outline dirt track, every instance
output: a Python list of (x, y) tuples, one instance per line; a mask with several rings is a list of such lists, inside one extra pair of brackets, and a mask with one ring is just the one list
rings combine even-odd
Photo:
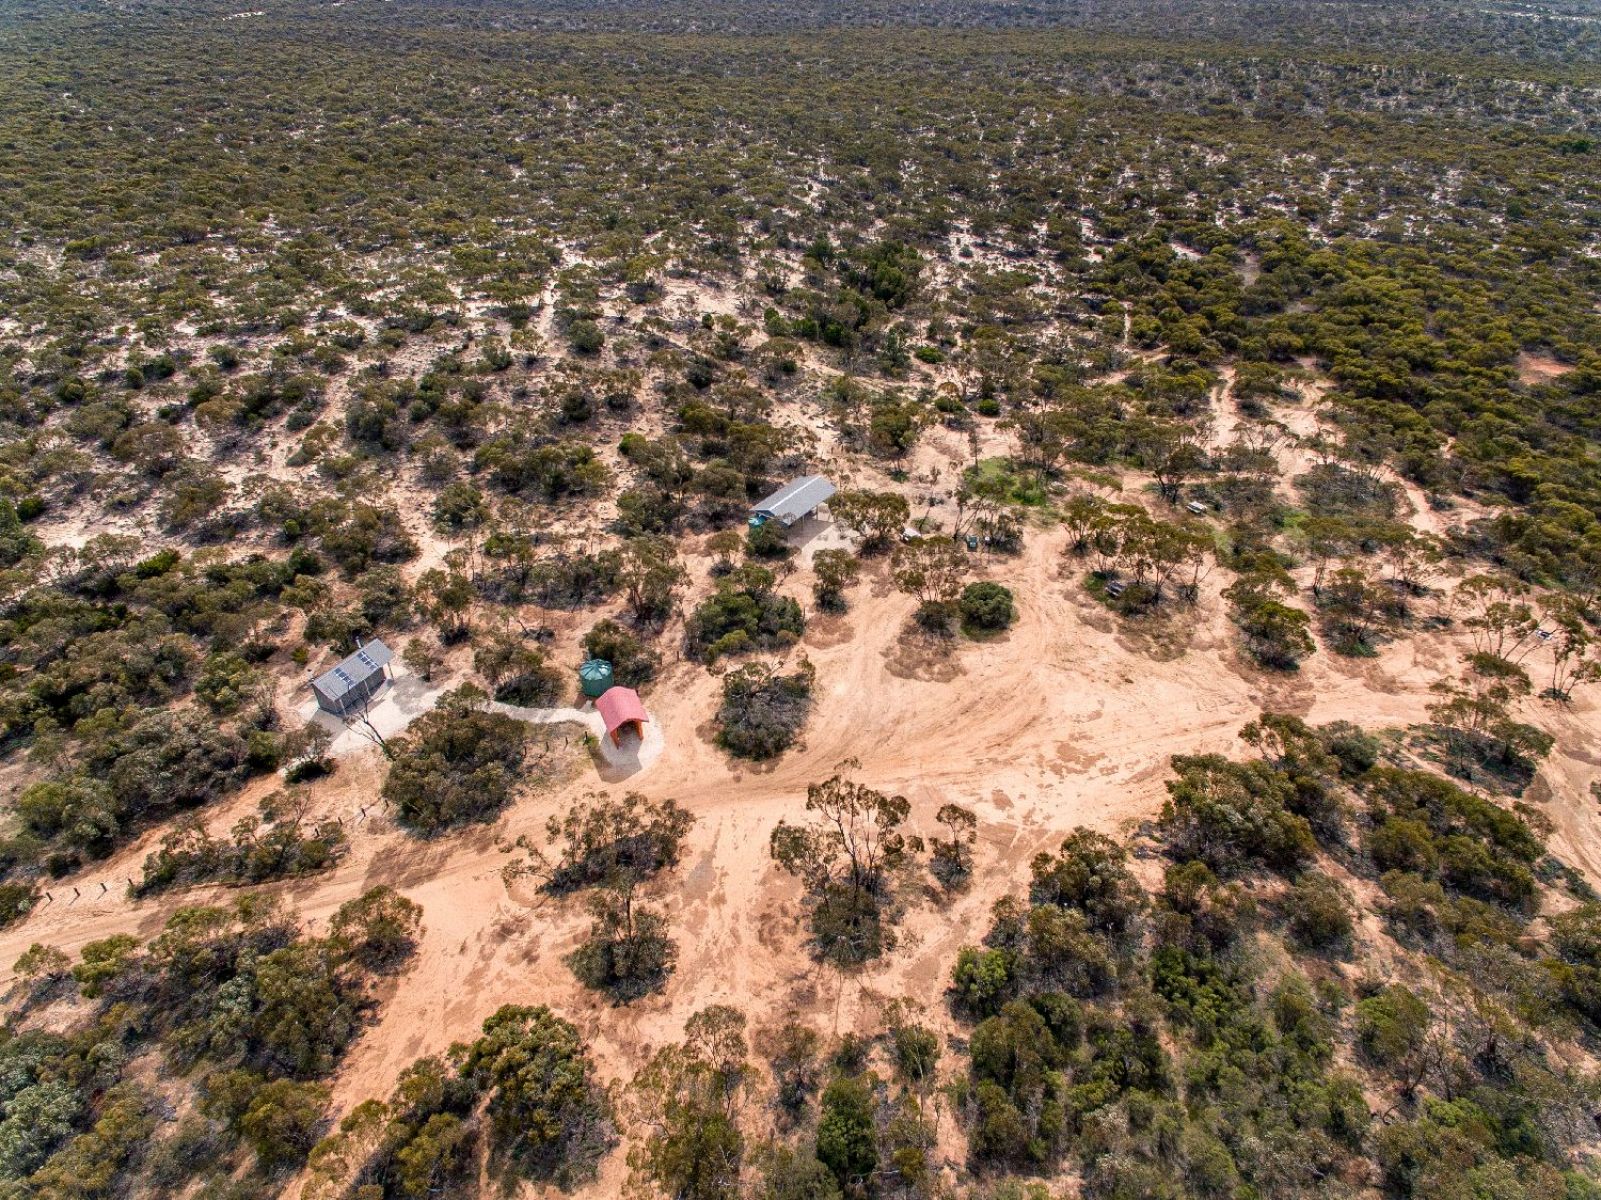
[[(335, 1080), (336, 1110), (387, 1091), (403, 1065), (469, 1035), (500, 1003), (547, 1002), (584, 1026), (607, 1075), (625, 1079), (653, 1045), (678, 1037), (688, 1013), (716, 1001), (739, 1005), (756, 1028), (794, 1012), (825, 1031), (869, 1024), (873, 994), (914, 996), (944, 1025), (939, 999), (957, 947), (982, 937), (992, 900), (1026, 881), (1029, 859), (1078, 824), (1122, 832), (1159, 812), (1170, 754), (1240, 750), (1236, 730), (1265, 707), (1380, 729), (1422, 720), (1431, 682), (1452, 669), (1458, 648), (1439, 634), (1411, 637), (1363, 663), (1320, 652), (1288, 680), (1242, 666), (1216, 587), (1160, 637), (1138, 645), (1063, 572), (1061, 533), (1034, 534), (1020, 560), (991, 560), (983, 572), (1016, 588), (1021, 618), (1008, 636), (942, 653), (905, 644), (901, 635), (914, 602), (888, 588), (881, 565), (869, 571), (847, 616), (815, 619), (801, 648), (818, 667), (818, 696), (803, 745), (766, 769), (734, 764), (708, 741), (719, 682), (698, 664), (676, 663), (648, 697), (668, 748), (637, 790), (680, 801), (698, 816), (680, 869), (656, 887), (673, 920), (681, 960), (664, 994), (613, 1010), (584, 992), (561, 962), (585, 923), (580, 907), (507, 892), (500, 878), (506, 840), (540, 830), (546, 817), (579, 792), (608, 787), (586, 763), (571, 783), (524, 799), (497, 824), (422, 844), (376, 818), (357, 829), (351, 854), (332, 874), (281, 885), (291, 904), (314, 924), (374, 883), (390, 883), (425, 906), (426, 931), (414, 967), (383, 995), (376, 1022), (357, 1042)], [(859, 779), (912, 800), (914, 825), (929, 833), (939, 804), (954, 799), (979, 813), (981, 841), (975, 886), (953, 902), (928, 894), (911, 901), (897, 951), (854, 978), (817, 967), (803, 951), (797, 887), (769, 864), (766, 838), (777, 820), (801, 814), (806, 784), (829, 776), (848, 755), (860, 759)], [(1557, 733), (1559, 748), (1545, 769), (1556, 852), (1601, 883), (1601, 855), (1593, 846), (1588, 788), (1600, 765), (1583, 730), (1596, 711), (1587, 696), (1567, 715), (1541, 705), (1533, 715)], [(112, 893), (69, 905), (70, 887), (0, 938), (0, 964), (39, 940), (70, 950), (117, 931), (152, 936), (173, 908), (219, 895), (205, 890), (136, 904)], [(348, 809), (377, 795), (383, 761), (374, 750), (343, 761), (330, 789)], [(86, 877), (115, 880), (136, 873), (151, 838)], [(591, 1193), (610, 1194), (619, 1183), (620, 1155)]]
[[(902, 636), (915, 602), (891, 589), (883, 562), (869, 566), (845, 616), (813, 618), (800, 648), (817, 667), (818, 691), (802, 745), (763, 768), (731, 762), (709, 740), (720, 682), (698, 664), (674, 661), (646, 698), (667, 748), (649, 772), (611, 785), (571, 746), (569, 781), (532, 792), (495, 824), (424, 843), (392, 827), (374, 806), (385, 766), (376, 747), (342, 759), (335, 777), (317, 786), (321, 810), (352, 823), (352, 853), (330, 874), (269, 887), (314, 926), (368, 887), (387, 882), (424, 905), (426, 930), (413, 966), (380, 995), (374, 1022), (356, 1042), (333, 1081), (335, 1116), (370, 1096), (385, 1096), (405, 1064), (470, 1036), (501, 1003), (547, 1003), (582, 1026), (607, 1078), (626, 1081), (654, 1046), (680, 1036), (687, 1015), (710, 1003), (734, 1003), (749, 1014), (752, 1031), (794, 1015), (825, 1032), (875, 1028), (876, 997), (909, 996), (926, 1006), (929, 1022), (952, 1030), (940, 1001), (957, 948), (983, 936), (993, 900), (1026, 884), (1029, 860), (1079, 824), (1122, 834), (1159, 813), (1171, 754), (1244, 751), (1236, 731), (1264, 708), (1383, 730), (1424, 720), (1432, 682), (1454, 672), (1464, 642), (1438, 633), (1410, 634), (1367, 661), (1317, 653), (1294, 676), (1272, 676), (1244, 665), (1213, 574), (1198, 605), (1155, 629), (1125, 626), (1084, 594), (1059, 531), (1031, 531), (1021, 558), (986, 560), (979, 571), (1016, 591), (1020, 620), (1003, 638), (942, 649)], [(939, 805), (955, 800), (978, 813), (980, 842), (973, 886), (955, 899), (935, 894), (925, 876), (902, 890), (908, 902), (896, 950), (854, 977), (815, 965), (804, 949), (798, 886), (771, 866), (766, 841), (777, 820), (801, 816), (806, 787), (855, 757), (860, 780), (911, 799), (913, 827), (929, 834)], [(587, 923), (578, 902), (557, 903), (501, 883), (507, 844), (520, 834), (541, 835), (546, 818), (586, 790), (637, 791), (678, 800), (697, 816), (681, 866), (652, 889), (671, 917), (680, 961), (664, 992), (619, 1010), (579, 987), (562, 961)], [(71, 950), (118, 931), (153, 937), (175, 907), (227, 898), (215, 888), (131, 903), (121, 892), (159, 838), (159, 830), (53, 891), (55, 900), (0, 936), (0, 972), (34, 941)], [(1558, 737), (1532, 794), (1553, 823), (1552, 851), (1601, 885), (1601, 857), (1589, 788), (1601, 774), (1594, 695), (1585, 695), (1569, 710), (1531, 704), (1528, 715)], [(920, 492), (941, 490), (972, 452), (963, 437), (931, 429), (906, 464), (914, 516), (924, 513)], [(207, 816), (215, 829), (250, 811), (275, 782), (263, 779)], [(596, 614), (540, 614), (571, 647)], [(626, 1165), (615, 1153), (585, 1195), (617, 1195)], [(1315, 431), (1310, 405), (1281, 410), (1293, 434)], [(1009, 451), (999, 426), (985, 425), (979, 456)], [(1408, 488), (1419, 527), (1438, 533), (1441, 520)], [(1217, 394), (1220, 439), (1233, 430), (1226, 381)], [(1312, 462), (1302, 448), (1285, 449), (1285, 481)], [(954, 1121), (942, 1122), (947, 1161), (961, 1161)], [(803, 579), (784, 587), (806, 600)]]

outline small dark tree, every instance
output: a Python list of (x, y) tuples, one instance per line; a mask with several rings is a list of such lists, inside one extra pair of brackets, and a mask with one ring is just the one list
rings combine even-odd
[(1277, 599), (1274, 594), (1281, 586), (1286, 589), (1294, 586), (1287, 579), (1281, 584), (1278, 577), (1243, 576), (1223, 593), (1233, 607), (1232, 617), (1240, 629), (1245, 650), (1261, 666), (1276, 670), (1295, 670), (1303, 659), (1315, 651), (1316, 645), (1309, 632), (1311, 619), (1307, 613)]
[(821, 1037), (811, 1027), (790, 1021), (758, 1040), (758, 1046), (768, 1059), (775, 1080), (777, 1105), (788, 1121), (794, 1121), (798, 1118), (818, 1086)]
[(430, 644), (427, 638), (419, 636), (409, 639), (402, 652), (402, 662), (425, 682), (431, 681), (434, 673), (441, 666), (442, 659), (436, 646)]
[(884, 553), (889, 549), (909, 518), (910, 508), (905, 498), (895, 493), (859, 491), (840, 491), (829, 501), (829, 509), (834, 518), (861, 537), (861, 552), (868, 555)]
[(759, 760), (775, 757), (793, 744), (809, 713), (815, 672), (810, 663), (804, 661), (796, 672), (784, 674), (763, 663), (749, 663), (728, 674), (723, 680), (723, 701), (717, 715), (719, 745), (737, 757)]
[(660, 989), (673, 969), (677, 950), (667, 931), (667, 919), (660, 911), (636, 903), (638, 879), (629, 873), (620, 873), (601, 884), (588, 901), (593, 924), (583, 943), (566, 958), (569, 966), (584, 985), (604, 993), (619, 1003), (626, 1003)]
[(970, 584), (963, 590), (959, 604), (963, 630), (972, 633), (988, 633), (1008, 629), (1016, 617), (1012, 591), (1000, 584), (988, 580)]
[(897, 589), (918, 600), (917, 620), (928, 629), (946, 630), (957, 612), (957, 603), (962, 594), (962, 578), (970, 567), (966, 554), (954, 541), (944, 537), (922, 537), (896, 547), (893, 562), (893, 579)]
[(490, 686), (497, 701), (522, 706), (549, 706), (561, 695), (564, 680), (562, 674), (549, 664), (543, 650), (509, 631), (490, 633), (474, 651), (474, 668)]
[(470, 630), (468, 612), (476, 596), (472, 581), (464, 574), (454, 569), (431, 568), (420, 575), (417, 582), (418, 601), (422, 610), (438, 629), (442, 640), (448, 643), (459, 642)]
[(641, 885), (678, 860), (681, 840), (693, 823), (693, 817), (671, 800), (656, 802), (634, 793), (618, 801), (596, 793), (570, 808), (562, 817), (552, 817), (546, 825), (549, 842), (562, 848), (553, 861), (524, 837), (517, 844), (531, 853), (527, 861), (510, 865), (504, 873), (508, 882), (523, 874), (542, 874), (545, 888), (560, 893), (584, 887), (596, 888), (588, 903), (593, 923), (585, 941), (566, 960), (583, 983), (607, 994), (616, 1002), (628, 1002), (662, 987), (677, 955), (663, 913), (637, 902)]
[(731, 1200), (738, 1195), (745, 1143), (735, 1115), (750, 1074), (744, 1032), (745, 1018), (738, 1010), (725, 1006), (714, 1006), (694, 1014), (686, 1024), (685, 1042), (660, 1049), (633, 1081), (633, 1117), (645, 1136), (628, 1158), (636, 1179), (651, 1182), (664, 1194), (686, 1200)]
[(1396, 983), (1356, 1005), (1356, 1031), (1358, 1045), (1371, 1063), (1388, 1071), (1396, 1077), (1403, 1095), (1411, 1095), (1426, 1076), (1434, 1058), (1430, 1036), (1433, 1018), (1429, 1005), (1414, 992)]
[(581, 319), (575, 321), (568, 327), (567, 334), (569, 344), (576, 353), (588, 356), (597, 354), (605, 344), (605, 336), (597, 322), (591, 319)]
[(1533, 763), (1547, 754), (1554, 742), (1549, 734), (1516, 718), (1517, 705), (1532, 691), (1532, 682), (1521, 666), (1487, 651), (1466, 656), (1461, 679), (1438, 681), (1431, 689), (1443, 698), (1429, 706), (1429, 716), (1443, 732), (1457, 770), (1470, 772), (1475, 765), (1492, 765), (1504, 771), (1532, 773)]
[(1063, 841), (1057, 854), (1042, 853), (1033, 858), (1030, 897), (1034, 904), (1068, 907), (1083, 913), (1090, 930), (1119, 940), (1132, 935), (1145, 903), (1145, 893), (1129, 869), (1127, 851), (1113, 839), (1085, 828), (1077, 828)]
[(277, 1080), (266, 1084), (259, 1089), (239, 1121), (239, 1130), (255, 1151), (262, 1167), (269, 1171), (302, 1163), (316, 1140), (328, 1098), (328, 1089), (319, 1084)]
[(811, 897), (813, 934), (823, 955), (841, 962), (860, 962), (878, 956), (887, 940), (881, 925), (882, 907), (888, 892), (888, 872), (904, 858), (907, 839), (899, 832), (911, 809), (905, 797), (887, 795), (838, 775), (808, 788), (807, 811), (817, 815), (817, 822), (803, 826), (781, 821), (770, 836), (770, 851), (779, 868), (804, 880)]
[(779, 563), (794, 557), (795, 549), (789, 544), (785, 528), (779, 521), (766, 521), (747, 530), (744, 546), (746, 554), (753, 558), (769, 560)]
[(565, 1187), (592, 1176), (599, 1159), (615, 1141), (612, 1105), (596, 1079), (579, 1030), (544, 1007), (505, 1006), (483, 1023), (483, 1036), (470, 1047), (462, 1068), (465, 1074), (490, 1093), (488, 1108), (496, 1152), (522, 1167), (532, 1177)]
[(489, 819), (508, 804), (520, 780), (528, 726), (512, 718), (473, 707), (473, 696), (461, 689), (442, 700), (439, 707), (414, 721), (406, 735), (393, 743), (394, 761), (381, 793), (385, 801), (394, 806), (399, 821), (422, 833), (430, 834), (459, 823)]
[(710, 664), (722, 656), (746, 653), (756, 649), (783, 650), (796, 643), (804, 628), (804, 619), (798, 602), (775, 591), (776, 579), (772, 572), (758, 564), (747, 563), (720, 580), (714, 593), (701, 603), (686, 623), (685, 636), (689, 651)]
[(717, 532), (708, 539), (707, 548), (714, 556), (711, 572), (715, 576), (725, 575), (733, 569), (735, 556), (739, 554), (745, 545), (745, 541), (737, 531), (729, 529)]
[(1286, 902), (1291, 933), (1300, 945), (1313, 951), (1326, 951), (1345, 946), (1353, 935), (1354, 923), (1350, 901), (1344, 889), (1332, 878), (1318, 872), (1307, 872), (1292, 888)]
[(817, 1157), (832, 1171), (842, 1190), (849, 1195), (861, 1194), (878, 1163), (878, 1156), (871, 1077), (859, 1078), (843, 1077), (833, 1081), (823, 1093), (817, 1139)]
[(614, 681), (622, 686), (639, 687), (654, 680), (660, 667), (660, 656), (644, 642), (616, 621), (605, 619), (598, 622), (585, 636), (582, 643), (587, 657), (604, 660), (612, 665)]
[(947, 803), (938, 810), (935, 818), (946, 830), (949, 836), (931, 838), (931, 870), (937, 880), (946, 888), (953, 889), (965, 884), (971, 873), (973, 862), (973, 846), (976, 841), (977, 817), (973, 812), (953, 803)]
[(694, 817), (671, 799), (655, 801), (633, 792), (618, 800), (596, 792), (570, 806), (562, 815), (549, 818), (546, 828), (548, 842), (560, 850), (553, 859), (523, 838), (517, 844), (531, 853), (528, 862), (513, 868), (513, 875), (532, 873), (542, 876), (544, 886), (557, 894), (601, 884), (623, 872), (643, 881), (677, 863), (682, 840), (694, 823)]
[(1601, 680), (1601, 658), (1597, 658), (1597, 644), (1587, 621), (1586, 606), (1579, 598), (1565, 593), (1559, 593), (1547, 598), (1543, 606), (1544, 615), (1554, 626), (1547, 640), (1552, 666), (1549, 685), (1540, 693), (1546, 698), (1563, 701), (1570, 700), (1573, 689), (1579, 685)]
[(860, 572), (860, 564), (856, 557), (845, 549), (825, 549), (817, 552), (813, 559), (814, 580), (814, 598), (819, 608), (826, 611), (843, 611), (846, 607), (845, 592), (858, 579)]
[(414, 952), (421, 926), (422, 908), (387, 885), (379, 885), (341, 906), (330, 921), (329, 934), (331, 939), (365, 969), (377, 973), (386, 973), (394, 970)]
[(661, 623), (672, 613), (677, 593), (688, 575), (679, 561), (675, 544), (668, 538), (657, 536), (642, 536), (629, 539), (622, 545), (618, 560), (618, 582), (624, 591), (630, 611), (635, 619), (642, 623)]

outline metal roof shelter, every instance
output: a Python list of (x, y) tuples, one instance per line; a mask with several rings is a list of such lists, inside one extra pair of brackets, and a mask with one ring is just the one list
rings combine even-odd
[(770, 520), (777, 520), (787, 527), (812, 513), (836, 493), (835, 487), (822, 475), (810, 475), (795, 479), (766, 498), (753, 509), (751, 524), (758, 525)]
[(373, 640), (313, 681), (311, 686), (321, 709), (341, 716), (376, 692), (388, 678), (387, 667), (394, 655), (381, 640)]
[(632, 724), (637, 734), (643, 739), (643, 723), (649, 719), (641, 700), (633, 689), (617, 686), (609, 689), (595, 701), (596, 708), (603, 720), (607, 732), (615, 744), (621, 745), (621, 731)]

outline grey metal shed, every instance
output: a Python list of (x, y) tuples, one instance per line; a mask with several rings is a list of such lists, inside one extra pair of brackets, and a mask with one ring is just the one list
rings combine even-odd
[(394, 655), (381, 640), (372, 640), (313, 681), (312, 687), (320, 709), (341, 716), (377, 692), (388, 679), (387, 667)]
[(775, 519), (787, 527), (812, 513), (836, 493), (835, 487), (822, 475), (810, 475), (795, 479), (759, 503), (753, 510), (751, 524), (757, 525)]

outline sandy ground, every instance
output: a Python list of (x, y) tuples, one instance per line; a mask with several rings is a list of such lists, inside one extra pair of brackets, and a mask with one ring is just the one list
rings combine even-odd
[[(889, 588), (882, 564), (868, 572), (845, 616), (814, 619), (801, 648), (818, 668), (819, 695), (802, 744), (770, 767), (733, 763), (709, 742), (719, 682), (698, 664), (675, 662), (650, 696), (660, 758), (650, 772), (624, 777), (591, 762), (570, 783), (528, 796), (495, 825), (423, 843), (395, 829), (378, 812), (356, 826), (351, 855), (328, 875), (287, 885), (288, 896), (314, 927), (343, 902), (380, 883), (392, 884), (424, 906), (427, 926), (415, 964), (382, 998), (375, 1024), (360, 1037), (333, 1081), (336, 1112), (388, 1090), (405, 1064), (466, 1037), (503, 1002), (547, 1002), (581, 1025), (607, 1077), (625, 1081), (654, 1047), (678, 1037), (688, 1014), (710, 1003), (745, 1008), (755, 1029), (796, 1014), (826, 1032), (874, 1028), (877, 996), (912, 995), (949, 1029), (939, 1000), (957, 948), (982, 936), (993, 899), (1026, 883), (1029, 859), (1079, 824), (1123, 834), (1160, 811), (1169, 754), (1242, 750), (1236, 730), (1265, 707), (1380, 729), (1422, 720), (1430, 683), (1451, 669), (1460, 647), (1441, 635), (1414, 636), (1363, 662), (1318, 653), (1293, 677), (1270, 677), (1242, 664), (1216, 586), (1158, 638), (1123, 628), (1082, 593), (1058, 532), (1033, 535), (1019, 560), (990, 559), (982, 572), (1016, 587), (1021, 619), (998, 640), (934, 650), (902, 636), (914, 602)], [(854, 755), (860, 779), (911, 799), (914, 826), (927, 834), (940, 804), (956, 800), (979, 813), (981, 840), (975, 886), (955, 899), (936, 895), (925, 881), (913, 887), (897, 950), (853, 977), (817, 966), (805, 953), (797, 884), (773, 869), (767, 838), (777, 820), (801, 816), (806, 785), (826, 777)], [(586, 925), (579, 905), (506, 890), (500, 875), (511, 838), (539, 834), (547, 817), (588, 791), (630, 790), (677, 799), (697, 816), (681, 868), (653, 889), (670, 909), (680, 962), (663, 994), (614, 1009), (580, 988), (561, 961)], [(1568, 714), (1544, 707), (1535, 715), (1558, 735), (1559, 749), (1544, 772), (1556, 852), (1601, 883), (1588, 787), (1598, 777), (1594, 701), (1583, 697)], [(116, 931), (153, 935), (172, 908), (216, 894), (205, 890), (136, 903), (83, 886), (79, 903), (54, 902), (0, 936), (0, 964), (38, 940), (73, 950)], [(325, 788), (336, 803), (376, 797), (384, 766), (377, 748), (357, 746)], [(96, 879), (135, 873), (149, 839), (93, 873)], [(624, 1167), (616, 1154), (588, 1195), (614, 1195)]]
[(1516, 368), (1520, 383), (1531, 385), (1549, 382), (1564, 376), (1573, 370), (1572, 364), (1565, 363), (1550, 355), (1524, 352), (1517, 355)]
[[(391, 665), (392, 680), (374, 695), (366, 708), (343, 719), (320, 709), (314, 699), (303, 701), (295, 711), (302, 723), (317, 723), (333, 735), (327, 755), (336, 760), (372, 751), (381, 742), (401, 736), (415, 719), (432, 709), (450, 686), (427, 683), (398, 664)], [(576, 726), (594, 739), (603, 776), (613, 782), (629, 779), (650, 767), (660, 758), (666, 740), (658, 724), (648, 720), (642, 735), (630, 729), (620, 731), (616, 739), (607, 736), (604, 722), (592, 703), (574, 706), (530, 707), (490, 701), (488, 709), (535, 725)]]
[[(383, 882), (423, 904), (426, 926), (414, 964), (381, 993), (375, 1015), (332, 1080), (336, 1117), (370, 1096), (386, 1096), (403, 1066), (469, 1036), (502, 1003), (546, 1003), (580, 1025), (606, 1079), (624, 1083), (658, 1045), (680, 1038), (686, 1017), (712, 1002), (744, 1008), (754, 1030), (796, 1017), (827, 1033), (876, 1030), (880, 998), (906, 995), (926, 1006), (928, 1022), (955, 1033), (940, 1001), (958, 947), (982, 937), (994, 899), (1027, 884), (1029, 860), (1079, 824), (1125, 835), (1160, 812), (1171, 754), (1245, 751), (1236, 731), (1265, 708), (1395, 730), (1424, 719), (1432, 682), (1455, 671), (1464, 640), (1440, 633), (1410, 635), (1365, 661), (1317, 653), (1293, 676), (1266, 675), (1242, 661), (1214, 571), (1198, 606), (1155, 628), (1123, 625), (1082, 591), (1083, 563), (1063, 560), (1063, 533), (1032, 531), (1019, 559), (975, 559), (979, 572), (1016, 590), (1020, 620), (999, 639), (938, 647), (904, 636), (914, 603), (891, 588), (883, 562), (870, 563), (845, 615), (813, 617), (799, 650), (817, 666), (818, 691), (802, 744), (771, 765), (732, 762), (710, 740), (720, 681), (699, 664), (674, 660), (645, 698), (652, 718), (643, 741), (590, 754), (578, 733), (600, 733), (592, 708), (500, 709), (542, 726), (557, 783), (534, 787), (496, 823), (423, 842), (395, 828), (377, 803), (386, 761), (372, 742), (335, 724), (337, 773), (315, 785), (318, 809), (346, 821), (353, 848), (331, 873), (275, 887), (315, 930), (342, 903)], [(799, 886), (772, 866), (767, 839), (779, 819), (802, 819), (806, 786), (832, 774), (850, 757), (862, 782), (909, 797), (915, 830), (934, 833), (934, 812), (948, 800), (973, 808), (981, 822), (974, 884), (957, 897), (938, 893), (925, 873), (902, 887), (907, 906), (895, 951), (854, 975), (819, 966), (806, 953)], [(674, 798), (697, 816), (680, 867), (651, 888), (671, 917), (680, 962), (664, 991), (625, 1008), (613, 1008), (580, 987), (562, 962), (587, 925), (580, 901), (556, 901), (501, 881), (515, 837), (542, 837), (545, 820), (590, 790)], [(52, 900), (0, 935), (0, 972), (34, 941), (72, 950), (119, 931), (151, 938), (177, 906), (227, 898), (218, 888), (130, 902), (124, 888), (160, 837), (154, 830), (113, 858), (52, 889)], [(1531, 704), (1528, 715), (1558, 738), (1530, 796), (1552, 821), (1551, 850), (1601, 886), (1601, 848), (1591, 787), (1601, 775), (1596, 696), (1584, 694), (1569, 708)], [(927, 430), (902, 466), (913, 517), (948, 526), (955, 514), (947, 499), (965, 464), (1013, 449), (999, 422), (979, 421), (977, 443), (943, 426)], [(804, 400), (786, 411), (816, 436), (815, 456), (842, 486), (891, 487), (882, 470), (839, 454), (835, 431)], [(432, 684), (402, 673), (372, 711), (379, 732), (392, 737), (461, 678), (444, 674)], [(784, 591), (809, 600), (802, 576), (819, 549), (850, 543), (828, 520), (809, 520), (790, 531), (800, 570)], [(425, 550), (408, 575), (440, 562), (449, 545), (421, 530), (424, 493), (400, 479), (394, 490)], [(666, 311), (744, 313), (733, 291), (708, 293), (671, 281)], [(263, 779), (205, 814), (212, 828), (224, 829), (279, 784)], [(1295, 439), (1316, 433), (1317, 385), (1302, 402), (1274, 410)], [(1227, 442), (1240, 422), (1225, 379), (1214, 396), (1216, 443)], [(537, 614), (568, 645), (600, 614)], [(616, 1152), (583, 1196), (619, 1195), (626, 1164)], [(1404, 482), (1418, 528), (1440, 534), (1448, 521)], [(1283, 488), (1314, 461), (1293, 439), (1279, 452)], [(952, 1167), (963, 1157), (955, 1121), (942, 1119), (940, 1155)], [(277, 477), (297, 439), (285, 438), (267, 472)], [(1126, 476), (1121, 500), (1145, 500), (1141, 480)], [(315, 715), (300, 685), (290, 706)], [(50, 540), (71, 543), (78, 531), (62, 527)], [(808, 357), (808, 372), (834, 373)]]

